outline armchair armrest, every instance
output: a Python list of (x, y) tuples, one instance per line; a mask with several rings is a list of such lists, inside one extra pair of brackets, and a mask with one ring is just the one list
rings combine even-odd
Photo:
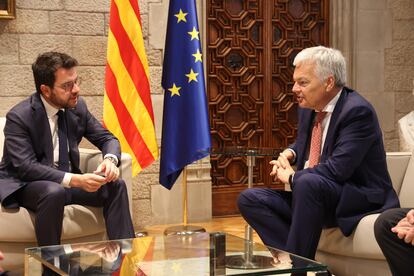
[(413, 198), (414, 190), (414, 150), (409, 161), (403, 181), (399, 195), (399, 196), (401, 207), (406, 208), (412, 208), (414, 205), (414, 196)]
[(388, 170), (392, 181), (393, 186), (398, 195), (400, 195), (400, 189), (401, 191), (403, 181), (406, 174), (408, 165), (412, 154), (411, 152), (387, 152), (386, 154)]
[[(91, 173), (95, 170), (102, 160), (102, 153), (98, 150), (93, 149), (79, 148), (80, 158), (80, 168), (82, 172), (86, 172)], [(132, 159), (130, 155), (126, 153), (122, 153), (120, 162), (120, 176), (125, 182), (128, 192), (129, 207), (132, 216)]]

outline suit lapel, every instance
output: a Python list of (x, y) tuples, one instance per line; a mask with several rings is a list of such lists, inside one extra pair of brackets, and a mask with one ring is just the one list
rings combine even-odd
[(306, 160), (308, 152), (308, 147), (310, 143), (311, 133), (311, 132), (313, 125), (314, 111), (310, 109), (302, 109), (300, 115), (300, 121), (299, 125), (304, 126), (300, 129), (298, 133), (298, 137), (297, 141), (300, 141), (298, 145), (298, 156), (299, 156), (303, 157), (298, 160), (298, 168), (302, 169)]
[(338, 122), (338, 118), (346, 101), (347, 96), (350, 91), (345, 87), (344, 87), (342, 92), (335, 107), (331, 117), (327, 134), (325, 141), (324, 146), (321, 157), (321, 162), (325, 160), (326, 160), (327, 156), (332, 150), (333, 145), (332, 143), (334, 140), (334, 134), (337, 127)]
[(44, 157), (48, 166), (53, 166), (53, 150), (52, 137), (49, 123), (47, 115), (39, 94), (36, 93), (32, 95), (32, 101), (31, 106), (32, 104), (33, 132), (35, 133), (35, 137), (39, 137), (39, 143), (34, 143), (42, 148), (36, 152), (43, 152)]

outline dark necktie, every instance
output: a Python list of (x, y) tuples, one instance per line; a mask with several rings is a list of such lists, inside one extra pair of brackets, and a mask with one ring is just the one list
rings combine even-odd
[(323, 132), (322, 127), (322, 121), (326, 115), (328, 113), (326, 112), (317, 112), (314, 124), (312, 131), (311, 142), (309, 157), (309, 167), (311, 168), (319, 164), (320, 158), (321, 149), (322, 141), (322, 136)]
[(58, 169), (62, 171), (68, 172), (69, 170), (69, 162), (68, 145), (67, 132), (67, 128), (65, 119), (64, 115), (64, 111), (60, 110), (59, 110), (57, 114), (58, 116), (58, 128), (59, 150), (59, 156)]

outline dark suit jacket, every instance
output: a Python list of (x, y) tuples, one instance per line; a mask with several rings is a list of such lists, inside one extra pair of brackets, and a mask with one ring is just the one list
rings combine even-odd
[[(59, 170), (53, 167), (53, 146), (49, 123), (45, 109), (38, 93), (34, 93), (28, 98), (18, 104), (9, 111), (6, 116), (6, 124), (4, 130), (5, 137), (3, 158), (0, 164), (0, 200), (5, 208), (15, 208), (19, 206), (13, 196), (16, 191), (23, 187), (29, 182), (40, 180), (47, 180), (59, 183), (63, 180), (65, 172)], [(73, 173), (81, 173), (79, 167), (79, 153), (78, 146), (83, 136), (102, 151), (103, 155), (110, 153), (115, 154), (120, 160), (120, 145), (118, 140), (108, 131), (101, 124), (88, 110), (86, 104), (80, 96), (76, 108), (66, 110), (65, 115), (68, 131), (69, 155), (71, 163), (71, 168)]]
[(303, 169), (307, 156), (313, 121), (315, 114), (313, 110), (299, 108), (298, 135), (294, 144), (290, 146), (297, 154), (297, 171), (294, 177), (296, 179), (307, 173), (317, 174), (337, 183), (342, 186), (342, 193), (336, 209), (336, 216), (338, 225), (346, 236), (350, 235), (362, 217), (372, 213), (379, 213), (386, 209), (400, 206), (398, 198), (392, 186), (391, 180), (387, 169), (386, 158), (381, 131), (374, 108), (362, 97), (355, 91), (345, 87), (342, 92), (333, 112), (322, 152), (320, 164), (312, 168)]

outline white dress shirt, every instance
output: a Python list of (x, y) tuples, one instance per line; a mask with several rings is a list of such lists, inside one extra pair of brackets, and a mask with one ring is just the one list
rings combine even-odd
[[(58, 126), (57, 122), (58, 118), (57, 112), (61, 109), (58, 109), (49, 104), (44, 98), (43, 95), (39, 95), (42, 101), (46, 111), (50, 128), (52, 138), (53, 150), (53, 164), (56, 169), (58, 167), (59, 155), (59, 145), (58, 130)], [(70, 187), (69, 184), (71, 180), (73, 174), (68, 172), (66, 172), (63, 179), (61, 183), (64, 187)], [(67, 144), (69, 145), (69, 141)], [(69, 161), (69, 165), (70, 167), (70, 163)]]
[[(329, 127), (330, 122), (332, 115), (333, 112), (340, 96), (342, 92), (342, 88), (332, 100), (323, 108), (322, 112), (326, 112), (326, 114), (324, 118), (321, 123), (323, 131), (322, 135), (322, 139), (321, 150), (320, 154), (322, 154), (322, 153), (326, 138)], [(309, 167), (309, 160), (306, 160), (304, 167), (305, 169)]]
[[(58, 167), (59, 155), (59, 146), (58, 129), (58, 125), (57, 123), (58, 117), (57, 113), (60, 109), (55, 108), (46, 101), (42, 95), (39, 95), (42, 101), (46, 111), (49, 123), (52, 138), (53, 150), (53, 164), (56, 169)], [(61, 183), (64, 187), (70, 187), (70, 182), (73, 175), (72, 173), (66, 172), (63, 179)], [(107, 153), (103, 158), (110, 157), (115, 159), (117, 164), (120, 162), (115, 154)], [(69, 167), (71, 167), (70, 160), (69, 162)], [(69, 140), (68, 142), (68, 148), (69, 146)]]

